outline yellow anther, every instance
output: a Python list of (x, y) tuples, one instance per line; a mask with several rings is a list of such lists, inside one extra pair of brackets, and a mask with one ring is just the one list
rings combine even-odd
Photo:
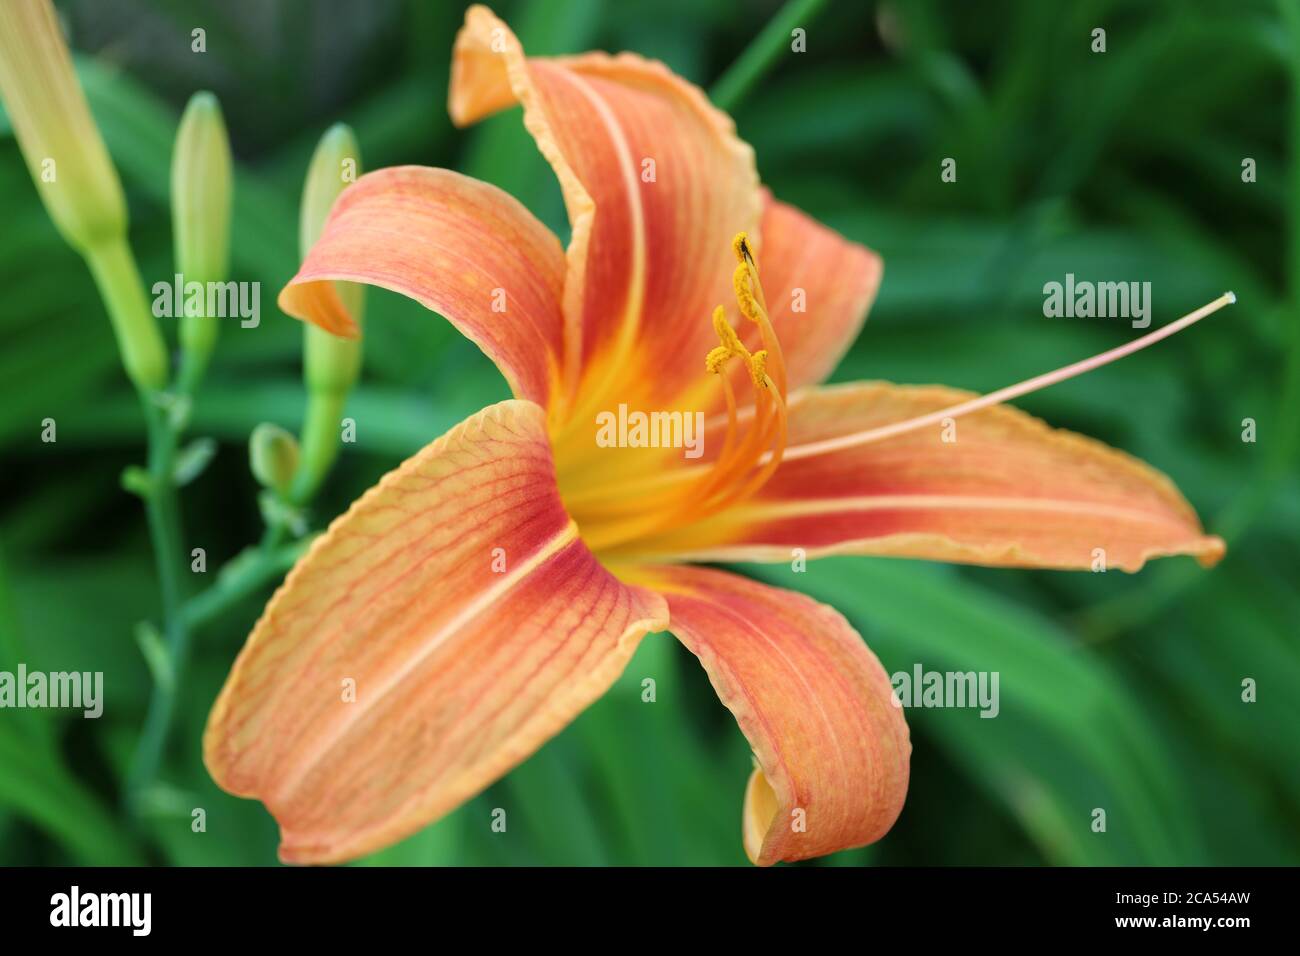
[[(717, 374), (722, 372), (727, 361), (734, 356), (743, 362), (756, 390), (768, 390), (773, 379), (768, 377), (768, 364), (771, 354), (767, 348), (751, 353), (743, 343), (737, 331), (729, 321), (723, 306), (717, 306), (712, 315), (713, 326), (721, 344), (708, 353), (705, 364), (708, 371)], [(756, 268), (745, 233), (738, 233), (732, 243), (738, 262), (733, 274), (733, 285), (740, 310), (764, 332), (764, 345), (771, 329), (763, 309), (759, 304), (754, 292), (758, 281)], [(774, 359), (779, 391), (784, 388), (779, 349)]]
[(750, 267), (741, 262), (733, 273), (733, 286), (739, 308), (742, 313), (752, 321), (757, 321), (758, 307), (753, 294), (751, 284)]
[(727, 319), (724, 308), (718, 305), (713, 314), (713, 325), (722, 345), (727, 348), (730, 354), (748, 357), (748, 352), (735, 330)]
[(713, 325), (721, 343), (706, 355), (706, 369), (715, 374), (720, 373), (728, 359), (734, 356), (740, 358), (745, 365), (757, 389), (766, 387), (766, 350), (751, 354), (739, 337), (736, 331), (730, 323), (722, 306), (718, 306), (713, 313)]
[(711, 350), (706, 357), (706, 368), (710, 373), (719, 374), (732, 354), (731, 350), (725, 346), (720, 345)]
[(747, 234), (741, 231), (734, 237), (732, 245), (733, 251), (738, 263), (745, 264), (755, 265), (748, 241)]

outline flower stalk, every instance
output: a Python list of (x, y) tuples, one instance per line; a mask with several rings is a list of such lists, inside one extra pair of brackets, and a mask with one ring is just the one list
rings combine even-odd
[[(177, 495), (177, 445), (188, 414), (189, 401), (209, 362), (218, 335), (217, 316), (187, 308), (180, 319), (181, 366), (175, 395), (146, 409), (149, 437), (150, 490), (146, 497), (151, 537), (159, 562), (159, 576), (164, 608), (165, 652), (171, 680), (154, 684), (145, 726), (128, 777), (128, 802), (138, 815), (147, 809), (149, 790), (157, 776), (175, 709), (176, 695), (188, 661), (190, 631), (181, 579), (183, 555)], [(178, 128), (171, 173), (172, 205), (176, 267), (187, 282), (221, 282), (227, 278), (229, 265), (232, 163), (228, 139), (217, 98), (203, 91), (191, 97)]]
[(125, 371), (147, 402), (151, 402), (166, 387), (168, 376), (168, 358), (166, 348), (150, 307), (133, 253), (124, 231), (120, 235), (104, 238), (80, 250), (90, 269), (113, 327)]
[[(155, 684), (145, 725), (126, 782), (127, 804), (138, 815), (147, 804), (147, 794), (158, 772), (175, 704), (175, 691), (187, 657), (189, 633), (183, 611), (185, 560), (177, 491), (178, 447), (188, 416), (189, 396), (167, 391), (171, 366), (163, 336), (152, 310), (128, 238), (128, 220), (123, 188), (80, 87), (52, 4), (47, 0), (0, 4), (0, 90), (38, 193), (60, 235), (87, 261), (112, 325), (125, 371), (140, 394), (147, 433), (147, 469), (128, 469), (123, 482), (143, 500), (159, 578), (167, 671), (175, 680)], [(178, 241), (179, 259), (208, 274), (225, 271), (224, 237), (211, 214), (193, 229), (214, 231), (199, 241), (191, 234)], [(210, 113), (215, 104), (200, 103), (181, 139), (215, 140)], [(193, 325), (181, 337), (201, 349), (207, 332)], [(219, 180), (219, 156), (203, 175)], [(190, 209), (207, 208), (196, 192)]]

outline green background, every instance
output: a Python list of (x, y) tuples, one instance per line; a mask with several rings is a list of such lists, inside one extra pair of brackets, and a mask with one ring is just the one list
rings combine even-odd
[[(1212, 572), (1185, 558), (1157, 562), (1136, 576), (958, 568), (914, 562), (848, 558), (753, 572), (836, 605), (893, 671), (913, 668), (1000, 671), (1001, 716), (981, 721), (974, 710), (909, 711), (915, 748), (908, 802), (897, 827), (875, 847), (838, 854), (823, 864), (1293, 864), (1300, 860), (1300, 597), (1298, 593), (1300, 362), (1299, 36), (1275, 2), (798, 2), (794, 23), (807, 29), (807, 53), (791, 53), (784, 24), (769, 47), (757, 38), (780, 4), (736, 0), (497, 3), (531, 54), (629, 49), (658, 58), (727, 101), (773, 192), (884, 255), (885, 281), (864, 333), (835, 376), (992, 389), (1093, 354), (1137, 335), (1124, 320), (1043, 318), (1041, 285), (1073, 271), (1080, 279), (1151, 281), (1155, 327), (1233, 288), (1241, 302), (1154, 349), (1017, 403), (1026, 410), (1134, 453), (1170, 475), (1230, 550)], [(104, 670), (107, 706), (97, 722), (56, 711), (0, 711), (0, 863), (274, 863), (277, 829), (260, 804), (222, 794), (202, 769), (199, 741), (208, 708), (268, 592), (264, 588), (200, 628), (160, 780), (139, 820), (122, 810), (122, 784), (152, 682), (132, 630), (158, 612), (152, 559), (139, 502), (119, 487), (120, 472), (143, 458), (141, 417), (87, 269), (53, 232), (6, 124), (0, 124), (0, 492), (0, 669)], [(259, 421), (299, 426), (301, 327), (273, 309), (274, 294), (296, 269), (298, 195), (314, 141), (336, 119), (355, 127), (367, 169), (404, 162), (446, 166), (504, 186), (565, 236), (559, 189), (513, 111), (466, 132), (452, 129), (445, 108), (450, 48), (464, 5), (450, 2), (207, 2), (101, 0), (61, 3), (90, 103), (130, 196), (133, 242), (147, 284), (172, 274), (167, 175), (179, 109), (197, 88), (219, 94), (237, 158), (232, 279), (261, 282), (264, 312), (257, 331), (225, 328), (190, 431), (220, 441), (215, 461), (182, 493), (187, 546), (207, 549), (209, 574), (188, 582), (195, 592), (262, 531), (245, 443)], [(371, 861), (406, 864), (743, 864), (738, 817), (751, 755), (693, 659), (667, 635), (649, 637), (614, 690), (535, 756), (449, 817)], [(492, 366), (441, 319), (394, 295), (370, 293), (364, 374), (348, 408), (361, 425), (313, 510), (317, 528), (400, 460), (507, 390)], [(957, 183), (940, 183), (941, 158), (957, 159)], [(206, 28), (208, 52), (190, 53), (190, 30)], [(508, 810), (508, 832), (490, 831), (492, 807)], [(57, 444), (39, 441), (44, 417), (58, 421)], [(1107, 53), (1090, 52), (1092, 28), (1107, 29)], [(192, 807), (207, 810), (207, 832), (191, 832)], [(1107, 833), (1091, 832), (1094, 807), (1107, 809)], [(645, 676), (657, 679), (657, 702), (640, 701)], [(1242, 679), (1258, 681), (1258, 702), (1242, 702)], [(1242, 182), (1242, 158), (1257, 160), (1258, 181)], [(1257, 422), (1257, 442), (1241, 441), (1243, 418)]]

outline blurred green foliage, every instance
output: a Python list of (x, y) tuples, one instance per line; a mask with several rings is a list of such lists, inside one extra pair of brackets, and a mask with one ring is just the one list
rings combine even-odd
[[(1042, 283), (1065, 276), (1151, 281), (1157, 326), (1233, 288), (1241, 303), (1151, 351), (1022, 401), (1029, 411), (1137, 454), (1172, 476), (1230, 551), (1211, 573), (1185, 558), (1156, 563), (1137, 576), (987, 570), (852, 558), (746, 571), (836, 605), (893, 671), (912, 667), (1001, 671), (1001, 716), (981, 721), (974, 710), (909, 712), (915, 745), (909, 801), (897, 828), (875, 847), (838, 855), (825, 863), (1279, 864), (1300, 862), (1300, 483), (1296, 461), (1300, 423), (1300, 164), (1295, 103), (1300, 42), (1272, 0), (831, 2), (806, 7), (807, 53), (780, 52), (753, 83), (726, 82), (737, 122), (773, 191), (885, 256), (885, 285), (864, 334), (836, 376), (992, 389), (1116, 345), (1134, 334), (1123, 321), (1042, 317)], [(0, 712), (0, 863), (266, 864), (275, 861), (276, 828), (260, 805), (218, 792), (203, 769), (198, 742), (209, 707), (266, 593), (202, 626), (162, 778), (144, 826), (129, 825), (119, 795), (151, 684), (133, 632), (157, 612), (153, 566), (139, 504), (119, 488), (119, 472), (142, 457), (142, 426), (89, 275), (46, 218), (9, 132), (0, 122), (0, 338), (0, 669), (104, 670), (107, 706), (97, 722), (50, 711)], [(232, 279), (261, 282), (266, 303), (296, 269), (297, 198), (314, 141), (336, 119), (354, 127), (370, 169), (403, 162), (447, 166), (504, 186), (565, 236), (560, 192), (513, 111), (462, 134), (444, 112), (450, 48), (464, 5), (447, 1), (62, 2), (88, 98), (131, 197), (132, 239), (148, 284), (172, 273), (167, 188), (171, 146), (182, 104), (199, 87), (219, 94), (236, 154)], [(368, 862), (388, 864), (740, 864), (739, 811), (750, 754), (692, 658), (667, 635), (649, 637), (616, 688), (536, 756), (448, 818)], [(320, 526), (395, 463), (507, 390), (492, 366), (444, 322), (394, 294), (371, 295), (364, 372), (348, 410), (364, 427), (317, 502)], [(223, 334), (191, 430), (221, 442), (214, 464), (183, 493), (188, 547), (206, 548), (210, 572), (261, 534), (245, 443), (258, 421), (299, 425), (301, 328), (268, 307), (257, 331)], [(533, 54), (634, 48), (709, 88), (780, 10), (777, 0), (503, 1), (496, 5)], [(494, 806), (511, 807), (508, 835), (488, 828)], [(1108, 808), (1108, 833), (1090, 832), (1092, 807)], [(207, 809), (207, 833), (191, 833), (190, 808)], [(939, 181), (942, 158), (958, 160), (957, 183)], [(640, 702), (642, 677), (657, 679), (657, 703)], [(207, 29), (207, 53), (189, 52), (194, 27)], [(1107, 29), (1107, 53), (1090, 52), (1090, 31)], [(39, 441), (45, 417), (57, 420), (57, 444)], [(1258, 442), (1242, 443), (1242, 419), (1257, 421)], [(1258, 681), (1258, 702), (1240, 700), (1245, 677)], [(1242, 158), (1257, 161), (1258, 181), (1242, 182)]]

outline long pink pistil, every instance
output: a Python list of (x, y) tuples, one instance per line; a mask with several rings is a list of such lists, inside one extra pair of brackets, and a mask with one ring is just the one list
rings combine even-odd
[(1234, 292), (1227, 292), (1220, 297), (1171, 323), (1133, 341), (1078, 362), (950, 407), (914, 418), (871, 429), (804, 444), (787, 446), (782, 459), (787, 461), (810, 457), (882, 440), (961, 416), (1022, 396), (1088, 372), (1131, 354), (1172, 335), (1226, 306), (1237, 302)]

